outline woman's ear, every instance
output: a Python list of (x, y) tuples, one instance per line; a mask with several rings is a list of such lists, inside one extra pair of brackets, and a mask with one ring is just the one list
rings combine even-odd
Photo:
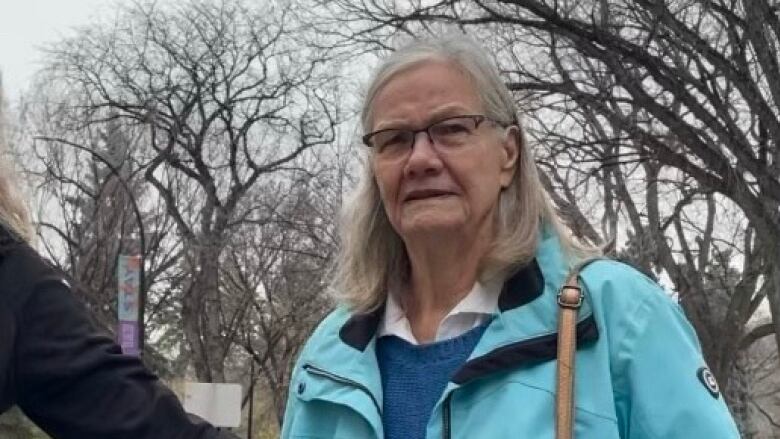
[(505, 128), (502, 144), (502, 150), (500, 174), (500, 179), (501, 187), (505, 188), (509, 186), (513, 178), (516, 171), (516, 167), (522, 148), (521, 142), (522, 137), (520, 129), (516, 124)]

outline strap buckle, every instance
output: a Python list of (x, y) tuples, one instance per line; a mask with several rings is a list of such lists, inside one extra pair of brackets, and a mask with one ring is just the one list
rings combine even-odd
[[(559, 305), (564, 308), (575, 309), (579, 309), (583, 302), (584, 295), (581, 288), (579, 286), (569, 285), (562, 286), (557, 295), (557, 301)], [(574, 293), (569, 292), (566, 290), (573, 290)]]

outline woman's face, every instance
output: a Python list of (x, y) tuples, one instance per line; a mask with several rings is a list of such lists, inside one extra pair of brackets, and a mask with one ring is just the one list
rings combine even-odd
[[(392, 226), (405, 239), (424, 233), (449, 231), (461, 234), (465, 238), (492, 233), (492, 226), (500, 191), (511, 182), (518, 153), (514, 132), (517, 128), (504, 129), (485, 119), (459, 147), (445, 147), (431, 142), (425, 132), (417, 133), (412, 148), (405, 149), (403, 153), (388, 155), (373, 147), (371, 161), (383, 204)], [(380, 89), (373, 102), (372, 109), (373, 119), (371, 131), (393, 128), (418, 130), (449, 117), (464, 115), (483, 115), (485, 111), (470, 79), (455, 66), (449, 63), (432, 61), (424, 63), (398, 74)]]

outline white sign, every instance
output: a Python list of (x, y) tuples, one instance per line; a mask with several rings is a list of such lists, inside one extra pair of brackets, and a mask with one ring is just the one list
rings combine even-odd
[(224, 427), (235, 428), (240, 426), (241, 420), (241, 405), (242, 389), (239, 384), (205, 383), (186, 382), (183, 402), (185, 410), (202, 418), (217, 427)]

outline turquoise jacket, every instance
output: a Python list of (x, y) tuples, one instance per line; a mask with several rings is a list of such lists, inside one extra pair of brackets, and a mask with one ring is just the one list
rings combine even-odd
[[(582, 271), (580, 279), (586, 295), (577, 326), (575, 433), (577, 439), (701, 439), (739, 438), (738, 430), (705, 364), (696, 335), (679, 308), (656, 283), (630, 267), (614, 261), (602, 260), (591, 263)], [(567, 273), (557, 237), (543, 233), (535, 259), (506, 282), (499, 298), (499, 314), (493, 319), (467, 362), (456, 372), (434, 408), (427, 426), (427, 439), (477, 438), (506, 439), (524, 438), (541, 439), (554, 437), (554, 403), (557, 307), (556, 294)], [(381, 379), (375, 353), (375, 334), (382, 312), (354, 316), (341, 307), (329, 315), (318, 327), (305, 346), (294, 369), (281, 437), (285, 439), (383, 439)]]

